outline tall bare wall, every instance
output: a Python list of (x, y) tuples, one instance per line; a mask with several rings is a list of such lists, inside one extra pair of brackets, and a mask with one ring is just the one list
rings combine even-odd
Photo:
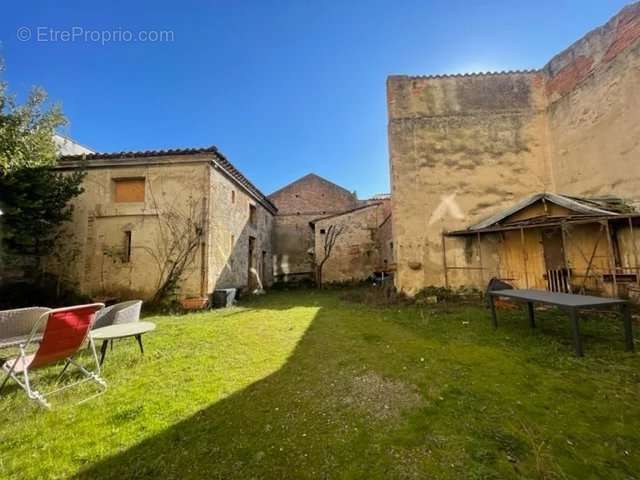
[(545, 67), (546, 91), (549, 98), (548, 117), (554, 176), (557, 192), (579, 195), (615, 194), (640, 203), (640, 2), (627, 7), (603, 26), (589, 33), (550, 61)]
[[(521, 72), (517, 73), (464, 76), (425, 77), (391, 76), (387, 83), (394, 242), (397, 264), (396, 286), (410, 293), (429, 285), (442, 285), (444, 280), (440, 232), (464, 227), (532, 193), (551, 188), (551, 182), (546, 134), (544, 77), (540, 73)], [(447, 246), (462, 249), (464, 244)]]

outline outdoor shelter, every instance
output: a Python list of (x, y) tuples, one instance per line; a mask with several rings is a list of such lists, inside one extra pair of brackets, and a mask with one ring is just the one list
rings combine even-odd
[(620, 199), (612, 197), (588, 199), (550, 193), (539, 193), (463, 230), (442, 232), (442, 252), (446, 287), (467, 284), (484, 285), (491, 277), (497, 277), (519, 288), (531, 288), (570, 293), (589, 293), (613, 296), (625, 295), (636, 292), (640, 286), (639, 263), (640, 239), (637, 231), (640, 226), (640, 213)]

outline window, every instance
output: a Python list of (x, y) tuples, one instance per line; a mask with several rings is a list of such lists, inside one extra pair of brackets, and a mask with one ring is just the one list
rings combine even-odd
[(249, 207), (249, 220), (250, 224), (255, 225), (257, 224), (257, 209), (255, 205), (250, 204)]
[(325, 229), (320, 229), (320, 234), (323, 235), (326, 233)]
[(145, 196), (145, 178), (121, 178), (119, 179), (114, 179), (115, 188), (114, 189), (114, 201), (117, 203), (136, 203), (144, 202)]
[(231, 190), (231, 201), (233, 205), (235, 202), (235, 190)]
[(132, 231), (128, 230), (129, 231), (124, 231), (124, 241), (123, 256), (123, 260), (122, 258), (123, 263), (128, 263), (131, 261), (132, 243)]
[(235, 236), (232, 234), (230, 237), (230, 251), (234, 251), (233, 250), (235, 243)]

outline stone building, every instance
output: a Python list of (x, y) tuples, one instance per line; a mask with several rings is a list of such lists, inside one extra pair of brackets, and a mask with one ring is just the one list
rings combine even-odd
[[(489, 277), (499, 272), (499, 244), (473, 245), (480, 240), (472, 236), (450, 238), (443, 250), (443, 232), (464, 230), (540, 192), (554, 192), (583, 199), (618, 196), (631, 206), (640, 204), (640, 57), (640, 2), (628, 6), (603, 26), (589, 33), (552, 59), (541, 70), (458, 75), (410, 76), (390, 76), (387, 81), (388, 125), (392, 194), (393, 241), (397, 263), (396, 284), (401, 290), (412, 293), (430, 285), (475, 285), (481, 287)], [(446, 276), (445, 264), (458, 270), (454, 278)], [(613, 231), (610, 242), (625, 243)], [(631, 219), (627, 228), (632, 229), (638, 219)], [(609, 273), (615, 278), (615, 265)]]
[(272, 283), (272, 229), (276, 207), (215, 148), (92, 154), (62, 157), (57, 168), (65, 172), (84, 165), (88, 172), (84, 182), (85, 192), (74, 201), (74, 218), (70, 225), (78, 254), (67, 263), (82, 292), (91, 295), (139, 296), (145, 298), (151, 297), (168, 275), (167, 269), (189, 257), (177, 287), (178, 298), (206, 298), (214, 289), (233, 287), (252, 290)]
[(276, 281), (291, 282), (314, 279), (314, 262), (315, 240), (314, 231), (310, 222), (320, 217), (340, 213), (357, 207), (359, 203), (355, 194), (332, 182), (312, 173), (305, 176), (283, 187), (270, 195), (269, 200), (279, 209), (274, 221), (273, 243), (274, 247), (274, 274)]
[(342, 235), (338, 238), (333, 252), (323, 269), (324, 282), (338, 282), (367, 279), (373, 272), (392, 269), (392, 257), (387, 249), (384, 263), (380, 249), (389, 247), (391, 240), (391, 222), (379, 232), (379, 228), (390, 215), (390, 199), (388, 195), (361, 200), (352, 192), (315, 174), (309, 174), (270, 194), (269, 199), (279, 208), (274, 221), (273, 243), (274, 253), (274, 276), (276, 281), (295, 282), (314, 279), (316, 265), (323, 256), (325, 233), (332, 224), (342, 229)]

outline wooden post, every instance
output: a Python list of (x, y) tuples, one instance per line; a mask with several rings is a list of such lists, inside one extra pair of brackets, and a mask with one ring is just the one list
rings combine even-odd
[(477, 234), (478, 247), (479, 261), (480, 265), (481, 281), (484, 286), (485, 280), (484, 269), (483, 264), (481, 246), (481, 236), (479, 231)]
[(524, 232), (524, 228), (521, 227), (520, 230), (521, 243), (523, 258), (524, 267), (525, 283), (525, 288), (529, 288), (528, 275), (528, 255), (526, 249)]
[[(600, 224), (600, 228), (597, 240), (596, 240), (591, 256), (588, 260), (587, 268), (585, 272), (582, 284), (580, 291), (581, 294), (584, 294), (586, 286), (586, 284), (597, 250), (603, 231), (603, 226), (604, 225)], [(587, 260), (587, 259), (579, 248), (577, 247), (584, 259)], [(596, 277), (596, 283), (597, 281), (597, 275)]]
[(572, 293), (571, 284), (571, 274), (568, 261), (566, 247), (567, 247), (566, 234), (566, 226), (564, 222), (562, 222), (561, 225), (562, 243), (562, 247), (564, 266), (567, 273), (567, 288), (569, 293)]
[(444, 278), (445, 288), (449, 288), (448, 275), (448, 271), (446, 255), (445, 233), (444, 229), (442, 235), (442, 254), (443, 262)]
[(604, 222), (608, 244), (609, 256), (609, 266), (612, 273), (613, 285), (613, 292), (615, 297), (619, 296), (618, 295), (617, 278), (616, 274), (617, 272), (615, 262), (615, 258), (612, 243), (611, 234), (609, 226), (609, 221), (607, 218)]
[(635, 270), (638, 286), (640, 286), (640, 271), (638, 257), (638, 253), (636, 241), (635, 232), (633, 226), (633, 222), (631, 217), (629, 217), (628, 220), (630, 231), (630, 240), (632, 244), (633, 252), (634, 256)]

